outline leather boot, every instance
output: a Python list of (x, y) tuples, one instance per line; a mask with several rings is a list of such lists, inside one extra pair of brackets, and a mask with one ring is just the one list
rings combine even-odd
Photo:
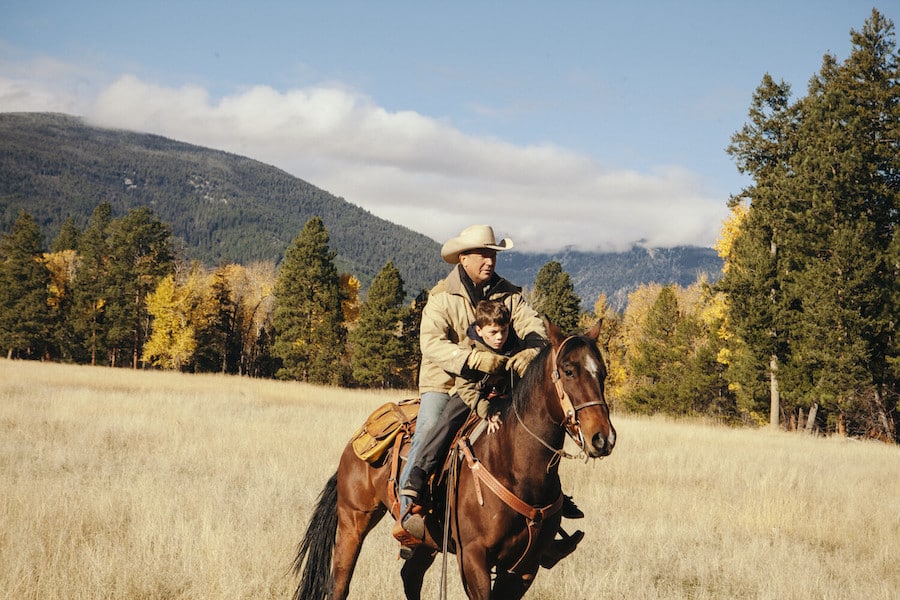
[(415, 466), (410, 469), (409, 476), (403, 486), (399, 493), (412, 499), (418, 504), (422, 505), (427, 487), (427, 475), (424, 470), (419, 467)]

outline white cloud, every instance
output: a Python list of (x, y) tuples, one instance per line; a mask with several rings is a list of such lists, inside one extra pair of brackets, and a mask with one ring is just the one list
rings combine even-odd
[(654, 247), (687, 244), (712, 245), (726, 211), (724, 199), (708, 196), (699, 177), (677, 167), (661, 167), (651, 173), (606, 169), (591, 158), (553, 145), (519, 146), (495, 139), (466, 135), (449, 124), (412, 111), (388, 112), (363, 95), (335, 84), (280, 92), (261, 85), (215, 100), (202, 86), (165, 87), (127, 75), (109, 83), (96, 76), (50, 60), (27, 69), (0, 62), (0, 111), (56, 111), (81, 114), (95, 124), (147, 132), (244, 155), (269, 163), (389, 220), (442, 241), (472, 223), (493, 223), (496, 233), (512, 237), (520, 249), (528, 251), (551, 250), (569, 246), (587, 250), (623, 249), (638, 241)]

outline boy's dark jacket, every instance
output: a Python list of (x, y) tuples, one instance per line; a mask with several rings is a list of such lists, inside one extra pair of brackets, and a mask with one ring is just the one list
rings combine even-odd
[[(457, 377), (455, 383), (457, 392), (466, 405), (476, 412), (479, 417), (486, 420), (490, 415), (490, 398), (496, 395), (507, 395), (511, 387), (512, 382), (511, 378), (517, 376), (511, 371), (502, 370), (496, 373), (489, 374), (465, 368), (461, 375)], [(467, 336), (462, 345), (469, 349), (498, 353), (509, 357), (524, 349), (527, 345), (516, 336), (512, 328), (504, 345), (500, 350), (495, 350), (486, 344), (475, 331), (475, 325), (471, 324), (467, 330)]]

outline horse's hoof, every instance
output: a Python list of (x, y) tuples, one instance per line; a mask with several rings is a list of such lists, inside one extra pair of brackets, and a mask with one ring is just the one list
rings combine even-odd
[(584, 536), (584, 531), (578, 530), (571, 535), (567, 535), (562, 539), (556, 539), (544, 552), (541, 557), (540, 563), (543, 568), (547, 569), (551, 569), (561, 560), (573, 552)]

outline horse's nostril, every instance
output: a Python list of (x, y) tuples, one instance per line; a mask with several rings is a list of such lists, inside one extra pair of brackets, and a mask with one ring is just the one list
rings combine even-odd
[(593, 435), (592, 444), (598, 455), (602, 457), (607, 456), (611, 453), (614, 442), (612, 435), (609, 439), (600, 433)]

